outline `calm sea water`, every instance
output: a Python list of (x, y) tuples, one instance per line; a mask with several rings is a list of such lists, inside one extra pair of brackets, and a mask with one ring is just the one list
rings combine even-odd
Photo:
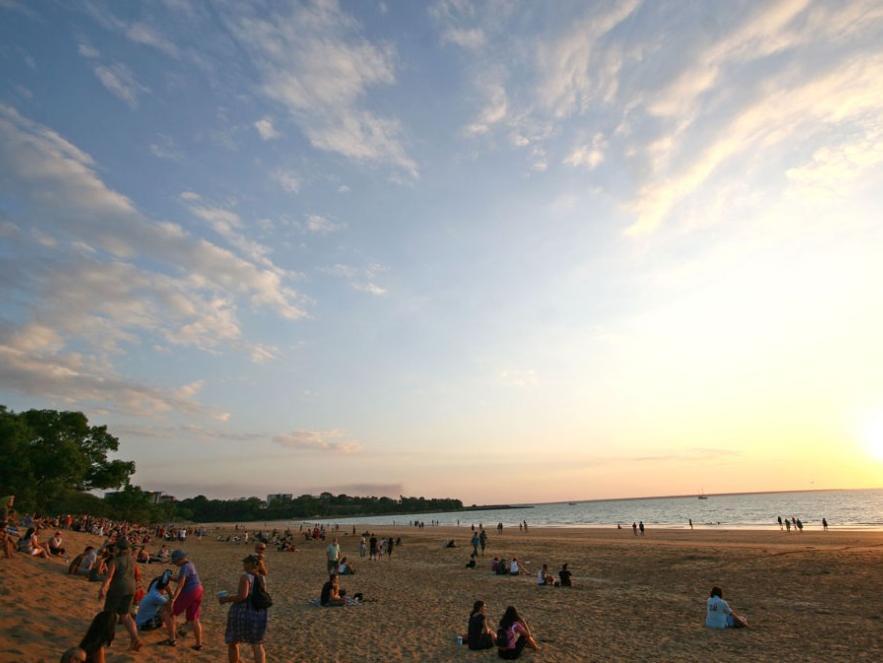
[(633, 521), (643, 520), (646, 525), (673, 528), (686, 528), (691, 517), (696, 527), (712, 527), (761, 529), (777, 527), (776, 517), (798, 517), (808, 529), (820, 529), (823, 516), (832, 528), (867, 529), (883, 529), (883, 489), (813, 492), (800, 492), (713, 496), (701, 501), (696, 497), (660, 498), (537, 504), (525, 509), (490, 510), (412, 515), (331, 519), (334, 522), (356, 524), (360, 523), (382, 525), (407, 523), (410, 519), (437, 520), (443, 525), (483, 523), (494, 527), (499, 521), (510, 528), (525, 519), (529, 525), (549, 527), (585, 527), (614, 526), (619, 523), (629, 527)]

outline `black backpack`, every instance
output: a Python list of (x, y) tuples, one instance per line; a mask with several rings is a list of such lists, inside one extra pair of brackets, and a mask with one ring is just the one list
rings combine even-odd
[(259, 575), (255, 575), (251, 593), (249, 599), (253, 608), (257, 610), (265, 610), (272, 606), (272, 600), (266, 589), (263, 576)]

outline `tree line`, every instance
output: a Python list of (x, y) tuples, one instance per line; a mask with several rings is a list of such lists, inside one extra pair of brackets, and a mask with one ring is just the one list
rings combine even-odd
[[(81, 412), (46, 410), (13, 411), (0, 404), (0, 496), (16, 494), (16, 509), (21, 513), (35, 512), (46, 515), (87, 513), (116, 519), (143, 522), (195, 521), (210, 522), (327, 518), (364, 515), (415, 514), (463, 509), (462, 501), (456, 499), (413, 497), (357, 497), (324, 492), (318, 496), (308, 495), (266, 503), (258, 497), (235, 499), (210, 499), (203, 495), (179, 501), (154, 504), (150, 494), (130, 482), (136, 463), (107, 457), (119, 449), (119, 440), (103, 426), (90, 426), (87, 417)], [(95, 491), (111, 491), (103, 498), (96, 496)]]

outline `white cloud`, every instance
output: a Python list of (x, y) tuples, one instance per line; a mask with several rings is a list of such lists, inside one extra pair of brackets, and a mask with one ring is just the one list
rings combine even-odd
[(539, 102), (557, 117), (565, 117), (588, 109), (595, 101), (611, 99), (617, 88), (618, 75), (623, 63), (621, 51), (613, 44), (605, 41), (605, 37), (633, 14), (640, 4), (637, 0), (626, 0), (600, 10), (593, 9), (585, 18), (573, 22), (565, 35), (541, 44), (538, 53), (538, 63), (542, 78), (537, 95)]
[(271, 178), (284, 190), (289, 193), (299, 193), (301, 186), (301, 181), (297, 174), (291, 171), (283, 170), (275, 170), (271, 175)]
[(349, 440), (343, 431), (337, 429), (316, 431), (302, 430), (296, 430), (289, 433), (277, 435), (272, 438), (275, 443), (281, 446), (295, 450), (329, 452), (343, 454), (352, 454), (361, 451), (361, 445), (358, 441)]
[(149, 92), (149, 88), (141, 84), (135, 79), (134, 75), (128, 67), (121, 63), (116, 63), (110, 66), (99, 65), (94, 68), (95, 75), (106, 89), (133, 108), (137, 107), (139, 94)]
[(149, 148), (152, 154), (158, 158), (175, 161), (179, 161), (183, 160), (183, 153), (177, 146), (175, 142), (170, 136), (163, 134), (158, 134), (156, 142), (150, 144)]
[(262, 140), (268, 141), (280, 138), (281, 134), (275, 128), (272, 120), (273, 119), (267, 116), (260, 119), (254, 122), (254, 126), (258, 132)]
[(179, 197), (183, 200), (191, 202), (200, 200), (201, 196), (197, 193), (190, 191), (185, 191), (181, 193), (180, 192)]
[(374, 263), (362, 268), (339, 263), (326, 268), (321, 271), (346, 281), (347, 281), (351, 288), (357, 291), (377, 296), (387, 295), (387, 289), (377, 283), (378, 277), (389, 270), (386, 266)]
[(478, 50), (486, 44), (486, 36), (481, 28), (459, 28), (451, 27), (444, 31), (441, 38), (443, 43), (452, 43), (465, 49), (472, 50)]
[(593, 138), (591, 143), (583, 145), (577, 147), (564, 159), (563, 163), (576, 167), (585, 167), (592, 170), (602, 163), (604, 159), (604, 150), (606, 146), (606, 141), (602, 133), (598, 133)]
[(508, 110), (508, 101), (505, 88), (501, 82), (487, 81), (481, 87), (486, 91), (487, 99), (485, 106), (474, 121), (465, 128), (467, 135), (477, 136), (488, 132), (492, 127), (506, 118)]
[(316, 214), (311, 214), (307, 216), (305, 227), (307, 231), (313, 234), (329, 234), (338, 231), (343, 226), (333, 223), (326, 218)]
[(347, 193), (351, 191), (350, 187), (344, 184), (342, 184), (337, 188), (337, 192), (342, 194)]
[(87, 43), (78, 43), (78, 53), (83, 57), (89, 59), (97, 59), (100, 55), (99, 51)]
[(261, 76), (260, 90), (269, 98), (284, 105), (315, 148), (338, 153), (356, 161), (389, 164), (416, 177), (418, 168), (401, 143), (401, 128), (397, 119), (381, 117), (364, 108), (364, 98), (370, 88), (395, 83), (394, 61), (396, 56), (391, 45), (373, 43), (362, 37), (359, 23), (331, 0), (298, 6), (288, 15), (251, 11), (247, 6), (239, 6), (240, 13), (229, 19), (230, 28), (244, 50), (250, 54)]
[(162, 35), (153, 27), (141, 22), (135, 22), (128, 26), (125, 32), (127, 38), (134, 42), (152, 47), (175, 59), (179, 56), (178, 49), (172, 42)]

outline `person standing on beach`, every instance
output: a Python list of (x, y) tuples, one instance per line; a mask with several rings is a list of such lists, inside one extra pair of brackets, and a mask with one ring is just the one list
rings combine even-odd
[(251, 644), (255, 663), (266, 663), (266, 655), (263, 644), (267, 626), (268, 612), (266, 608), (256, 608), (252, 597), (254, 584), (260, 582), (259, 561), (256, 555), (250, 555), (243, 560), (243, 573), (240, 577), (237, 595), (219, 596), (219, 604), (229, 603), (233, 604), (228, 612), (225, 634), (225, 642), (228, 647), (228, 662), (239, 663), (239, 643)]
[(185, 636), (186, 632), (183, 626), (180, 632), (176, 630), (176, 617), (185, 612), (186, 624), (192, 624), (196, 643), (191, 647), (198, 652), (202, 647), (203, 630), (200, 619), (201, 605), (204, 589), (194, 564), (188, 558), (187, 553), (182, 550), (175, 550), (171, 556), (171, 560), (174, 565), (179, 567), (179, 573), (176, 580), (177, 586), (172, 599), (172, 613), (168, 626), (169, 637), (163, 644), (174, 647), (176, 643), (176, 635)]
[(258, 561), (257, 573), (265, 579), (268, 575), (268, 568), (265, 555), (267, 547), (265, 543), (260, 541), (255, 544), (255, 556)]
[(369, 560), (377, 560), (377, 547), (378, 541), (376, 535), (372, 533), (369, 540)]
[(780, 530), (783, 530), (783, 524), (782, 517), (780, 516), (777, 517), (779, 528), (780, 526)]
[(329, 574), (335, 572), (339, 563), (340, 555), (340, 548), (336, 536), (327, 547), (326, 551), (327, 553), (327, 569)]
[(105, 600), (104, 611), (117, 614), (130, 635), (130, 651), (137, 651), (141, 649), (142, 643), (139, 638), (136, 626), (131, 614), (136, 586), (134, 563), (129, 551), (129, 545), (125, 538), (121, 538), (116, 545), (116, 554), (109, 565), (106, 579), (100, 587), (98, 597)]
[(481, 551), (482, 558), (484, 557), (487, 544), (488, 537), (486, 529), (481, 528), (479, 536), (479, 540)]
[(694, 528), (692, 519), (690, 517), (689, 522), (689, 526), (692, 531)]
[(498, 535), (502, 535), (503, 531), (503, 523), (499, 521), (497, 527)]
[(480, 544), (480, 538), (477, 532), (476, 533), (473, 529), (473, 533), (470, 542), (473, 548), (473, 555), (477, 557), (478, 553), (478, 549)]
[(823, 527), (823, 531), (828, 531), (828, 523), (826, 519), (826, 518), (823, 517), (822, 522)]
[(364, 558), (366, 556), (367, 546), (367, 542), (365, 536), (362, 536), (360, 540), (359, 546), (359, 550), (360, 558)]
[(635, 522), (634, 521), (632, 527), (634, 536), (636, 536), (638, 535), (637, 530), (637, 523)]
[(642, 520), (639, 523), (640, 536), (644, 536), (645, 532), (645, 526)]
[(387, 545), (387, 554), (389, 559), (391, 559), (392, 554), (394, 546), (394, 540), (392, 536), (390, 536), (387, 540), (386, 547)]
[(786, 517), (785, 521), (786, 529), (789, 534), (791, 530), (791, 524), (790, 522)]

